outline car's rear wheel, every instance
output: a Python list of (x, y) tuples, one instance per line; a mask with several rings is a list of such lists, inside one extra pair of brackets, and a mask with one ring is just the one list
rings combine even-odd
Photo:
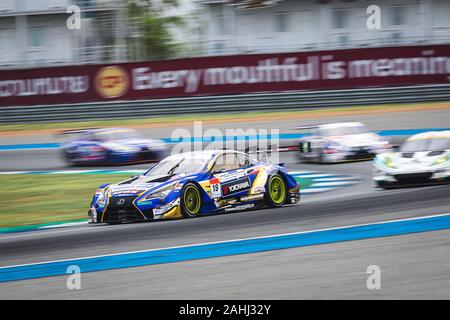
[(196, 184), (192, 183), (187, 183), (183, 188), (181, 194), (181, 211), (183, 216), (187, 218), (197, 217), (200, 214), (202, 206), (201, 194), (199, 189)]
[(266, 191), (265, 196), (266, 204), (270, 207), (280, 207), (286, 203), (287, 195), (287, 189), (286, 184), (282, 176), (276, 174), (269, 177), (266, 187)]

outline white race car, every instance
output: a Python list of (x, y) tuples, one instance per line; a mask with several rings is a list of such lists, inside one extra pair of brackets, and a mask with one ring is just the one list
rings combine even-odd
[(386, 188), (407, 185), (418, 185), (450, 182), (450, 131), (442, 131), (440, 132), (428, 132), (415, 135), (407, 139), (400, 148), (399, 152), (382, 154), (377, 156), (374, 160), (374, 174), (373, 179), (378, 187)]
[(300, 159), (304, 161), (327, 163), (332, 163), (353, 160), (361, 160), (372, 159), (377, 154), (391, 151), (392, 146), (390, 145), (389, 141), (376, 133), (369, 130), (364, 124), (357, 122), (347, 122), (343, 123), (334, 123), (311, 126), (299, 127), (295, 129), (301, 130), (310, 129), (310, 134), (306, 135), (299, 142)]

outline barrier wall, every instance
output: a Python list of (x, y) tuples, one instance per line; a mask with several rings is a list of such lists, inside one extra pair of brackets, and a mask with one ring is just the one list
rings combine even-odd
[(450, 45), (437, 45), (433, 46), (413, 46), (289, 53), (225, 56), (103, 65), (89, 65), (17, 70), (0, 70), (0, 106), (25, 105), (41, 105), (122, 100), (135, 100), (174, 97), (302, 90), (316, 90), (428, 84), (448, 84), (450, 80)]

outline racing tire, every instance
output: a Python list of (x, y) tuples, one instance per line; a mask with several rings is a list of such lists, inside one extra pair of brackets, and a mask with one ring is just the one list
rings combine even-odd
[(61, 155), (63, 159), (66, 164), (67, 167), (73, 167), (77, 165), (72, 159), (69, 154), (66, 150), (63, 150)]
[(190, 182), (184, 185), (181, 192), (180, 201), (181, 212), (183, 217), (188, 218), (193, 218), (199, 216), (201, 211), (202, 205), (201, 193), (199, 189), (196, 184)]
[(286, 203), (288, 195), (287, 187), (285, 181), (282, 176), (278, 174), (275, 174), (269, 177), (266, 185), (265, 200), (267, 206), (272, 207), (281, 207)]
[(387, 190), (394, 189), (395, 189), (395, 187), (384, 182), (378, 181), (375, 182), (376, 188)]

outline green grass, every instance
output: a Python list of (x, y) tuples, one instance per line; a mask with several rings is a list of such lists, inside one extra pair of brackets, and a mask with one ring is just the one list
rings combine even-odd
[(385, 109), (391, 111), (397, 109), (406, 109), (421, 106), (432, 106), (436, 104), (443, 104), (441, 103), (415, 103), (411, 104), (390, 104), (362, 106), (342, 107), (306, 110), (277, 111), (259, 112), (220, 113), (214, 114), (202, 114), (178, 115), (146, 118), (132, 119), (115, 119), (87, 121), (74, 121), (47, 123), (8, 124), (2, 124), (0, 120), (0, 132), (11, 131), (41, 130), (44, 129), (66, 129), (100, 127), (124, 126), (131, 125), (149, 125), (159, 123), (168, 123), (174, 125), (178, 122), (193, 121), (199, 121), (237, 119), (247, 119), (251, 120), (260, 116), (278, 116), (301, 115), (316, 115), (319, 117), (331, 112), (367, 111)]
[(19, 174), (15, 175), (0, 175), (0, 193), (2, 197), (0, 204), (0, 228), (25, 225), (46, 223), (87, 218), (87, 212), (93, 195), (99, 185), (109, 182), (114, 183), (130, 177), (130, 174), (56, 174), (52, 175), (36, 174)]

